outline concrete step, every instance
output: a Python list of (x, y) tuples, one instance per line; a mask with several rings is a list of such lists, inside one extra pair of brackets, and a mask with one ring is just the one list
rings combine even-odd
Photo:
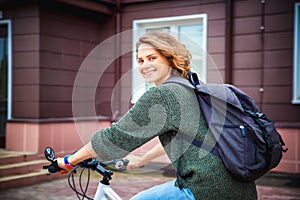
[(38, 155), (35, 153), (20, 152), (8, 151), (1, 149), (0, 150), (0, 165), (4, 165), (16, 163), (27, 161), (30, 161), (38, 159)]
[(8, 151), (0, 148), (0, 190), (16, 187), (26, 186), (30, 185), (49, 180), (66, 177), (59, 174), (51, 174), (45, 169), (42, 168), (50, 162), (45, 159), (39, 159), (37, 153), (16, 152)]
[(0, 190), (2, 190), (10, 188), (14, 188), (19, 187), (32, 185), (38, 183), (52, 180), (60, 178), (64, 178), (66, 177), (60, 174), (51, 174), (46, 170), (41, 170), (43, 169), (24, 174), (17, 175), (13, 175), (2, 177), (0, 179)]
[(32, 172), (42, 169), (44, 165), (48, 165), (49, 163), (49, 161), (45, 160), (30, 160), (32, 161), (27, 161), (23, 162), (15, 163), (4, 165), (0, 165), (0, 177), (8, 176), (13, 175), (23, 174)]

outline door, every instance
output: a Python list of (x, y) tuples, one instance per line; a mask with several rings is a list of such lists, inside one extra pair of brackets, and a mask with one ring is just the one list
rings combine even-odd
[(8, 24), (6, 23), (0, 23), (0, 148), (5, 148), (5, 139), (6, 127), (6, 123), (8, 116)]

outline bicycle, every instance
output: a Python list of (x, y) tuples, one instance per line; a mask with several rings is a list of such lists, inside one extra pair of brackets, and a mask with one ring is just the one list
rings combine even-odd
[[(70, 187), (76, 194), (79, 199), (84, 200), (85, 198), (89, 200), (123, 200), (110, 186), (110, 182), (112, 179), (113, 171), (107, 168), (111, 165), (113, 165), (115, 169), (120, 171), (124, 171), (129, 161), (122, 159), (118, 159), (110, 161), (106, 161), (104, 162), (94, 158), (92, 158), (79, 163), (75, 166), (68, 176), (68, 183)], [(55, 152), (50, 146), (44, 149), (44, 154), (47, 160), (51, 162), (51, 164), (47, 166), (43, 166), (43, 169), (48, 169), (48, 173), (55, 173), (61, 170), (58, 165), (55, 159)], [(96, 192), (93, 198), (87, 196), (87, 192), (90, 181), (90, 170), (95, 171), (102, 175), (102, 180), (98, 184)], [(74, 176), (80, 168), (81, 170), (79, 177), (79, 188), (76, 187)], [(87, 182), (85, 188), (82, 185), (82, 176), (87, 168)], [(80, 189), (80, 191), (77, 190)]]

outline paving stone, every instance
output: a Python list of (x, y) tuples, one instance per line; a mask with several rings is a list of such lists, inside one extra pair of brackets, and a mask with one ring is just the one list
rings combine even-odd
[[(69, 187), (67, 177), (60, 179), (25, 187), (15, 188), (0, 192), (0, 199), (7, 200), (22, 200), (26, 199), (35, 200), (45, 200), (43, 199), (51, 200), (73, 200), (78, 199), (74, 193)], [(176, 177), (170, 176), (164, 176), (161, 171), (157, 173), (153, 172), (145, 172), (141, 171), (136, 173), (128, 172), (114, 172), (113, 179), (111, 183), (111, 187), (125, 200), (129, 198), (138, 192), (144, 190), (148, 188), (174, 179)], [(262, 185), (257, 185), (259, 200), (300, 200), (300, 188), (296, 187), (289, 187), (281, 185), (277, 183), (275, 187), (270, 184)], [(88, 195), (92, 196), (96, 189), (98, 182), (101, 178), (101, 176), (93, 174), (90, 181), (90, 185)], [(85, 175), (84, 181), (83, 186), (87, 180)]]

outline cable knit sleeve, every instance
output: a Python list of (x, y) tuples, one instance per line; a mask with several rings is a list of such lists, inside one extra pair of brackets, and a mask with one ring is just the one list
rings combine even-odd
[(91, 140), (93, 148), (99, 157), (104, 160), (114, 159), (123, 157), (135, 149), (139, 147), (153, 138), (167, 131), (175, 128), (176, 124), (176, 118), (173, 116), (180, 116), (180, 113), (174, 113), (181, 110), (176, 108), (176, 98), (174, 98), (172, 93), (166, 86), (160, 86), (151, 89), (144, 94), (138, 101), (117, 123), (113, 123), (109, 128), (100, 131), (93, 135)]

